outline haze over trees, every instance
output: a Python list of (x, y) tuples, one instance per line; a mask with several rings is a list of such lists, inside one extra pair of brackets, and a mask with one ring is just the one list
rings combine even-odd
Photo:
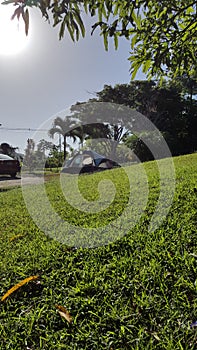
[(28, 169), (32, 171), (36, 169), (43, 169), (43, 167), (48, 168), (57, 168), (61, 166), (63, 162), (63, 152), (60, 151), (57, 146), (50, 142), (44, 139), (42, 139), (36, 144), (34, 140), (30, 138), (28, 138), (24, 158), (24, 168)]
[(119, 39), (123, 37), (127, 38), (131, 43), (131, 48), (130, 57), (132, 78), (134, 78), (138, 70), (142, 68), (143, 72), (149, 76), (161, 77), (166, 75), (177, 76), (182, 76), (183, 73), (192, 76), (196, 71), (196, 63), (197, 53), (196, 49), (197, 33), (196, 29), (197, 25), (197, 6), (196, 1), (188, 0), (175, 0), (171, 1), (167, 0), (158, 1), (146, 0), (123, 1), (111, 0), (101, 0), (97, 1), (87, 0), (82, 0), (78, 1), (74, 0), (39, 0), (4, 0), (3, 4), (14, 4), (13, 17), (22, 18), (25, 23), (25, 28), (26, 34), (28, 34), (29, 22), (29, 16), (28, 7), (38, 7), (44, 19), (50, 20), (52, 25), (59, 27), (59, 37), (61, 40), (67, 31), (73, 41), (77, 41), (81, 36), (84, 37), (86, 33), (85, 22), (85, 14), (93, 19), (92, 33), (97, 30), (103, 36), (105, 48), (108, 49), (108, 42), (111, 37), (114, 41), (114, 45), (117, 49)]

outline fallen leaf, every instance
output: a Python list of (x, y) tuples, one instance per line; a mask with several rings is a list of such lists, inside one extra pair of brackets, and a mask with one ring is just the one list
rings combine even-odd
[(24, 235), (23, 234), (19, 234), (14, 236), (13, 236), (9, 239), (10, 241), (11, 242), (17, 239), (24, 237)]
[(26, 278), (14, 286), (5, 293), (1, 299), (1, 301), (3, 301), (8, 297), (14, 292), (20, 288), (22, 286), (30, 281), (35, 280), (40, 276), (31, 276), (27, 278)]
[(62, 317), (66, 319), (69, 323), (72, 323), (72, 318), (70, 314), (65, 307), (56, 304), (55, 307), (56, 307), (58, 311), (61, 316)]
[(158, 335), (156, 334), (158, 333), (153, 332), (152, 334), (155, 339), (159, 341), (160, 341), (160, 339)]

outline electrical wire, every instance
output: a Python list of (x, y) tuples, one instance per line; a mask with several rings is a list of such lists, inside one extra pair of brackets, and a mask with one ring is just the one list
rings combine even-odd
[(12, 128), (4, 127), (0, 127), (0, 132), (1, 130), (14, 131), (35, 131), (39, 132), (44, 131), (49, 131), (49, 129), (42, 129), (26, 128)]

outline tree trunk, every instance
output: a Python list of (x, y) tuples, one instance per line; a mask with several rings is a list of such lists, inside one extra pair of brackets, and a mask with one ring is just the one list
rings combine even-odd
[(64, 135), (64, 142), (63, 146), (64, 154), (64, 160), (66, 160), (66, 135)]

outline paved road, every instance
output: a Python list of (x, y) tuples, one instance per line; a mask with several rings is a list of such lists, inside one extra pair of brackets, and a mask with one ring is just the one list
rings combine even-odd
[[(21, 186), (21, 178), (19, 177), (12, 179), (11, 177), (7, 176), (0, 176), (0, 188), (10, 187), (17, 186)], [(42, 180), (38, 177), (33, 177), (33, 176), (31, 177), (26, 177), (25, 180), (25, 184), (39, 184), (41, 181)]]
[[(21, 186), (21, 178), (22, 177), (18, 176), (15, 178), (14, 179), (9, 176), (4, 176), (0, 175), (0, 188), (4, 188), (17, 186)], [(23, 180), (23, 184), (28, 185), (36, 185), (42, 183), (43, 183), (43, 177), (41, 176), (33, 176), (26, 175), (28, 176), (24, 176)], [(47, 174), (49, 175), (45, 175), (44, 182), (50, 181), (50, 179), (54, 178), (59, 176), (59, 174)]]

